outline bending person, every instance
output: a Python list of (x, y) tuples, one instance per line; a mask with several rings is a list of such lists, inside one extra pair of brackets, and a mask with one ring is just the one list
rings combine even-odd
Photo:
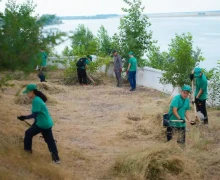
[(86, 85), (88, 84), (87, 79), (87, 75), (86, 70), (88, 67), (88, 66), (92, 60), (92, 56), (90, 55), (89, 55), (85, 58), (81, 58), (77, 61), (76, 66), (77, 66), (77, 70), (78, 80), (80, 85)]
[(24, 145), (24, 150), (28, 152), (32, 153), (32, 138), (36, 135), (40, 133), (42, 133), (44, 139), (48, 146), (48, 148), (51, 153), (52, 159), (55, 163), (59, 163), (60, 161), (56, 144), (53, 136), (52, 129), (52, 128), (54, 124), (47, 107), (45, 103), (47, 101), (47, 97), (41, 92), (37, 90), (37, 88), (35, 84), (31, 84), (27, 85), (26, 89), (23, 93), (27, 94), (27, 95), (32, 101), (32, 113), (31, 115), (23, 116), (19, 116), (18, 119), (22, 121), (26, 119), (35, 119), (35, 123), (25, 132)]
[[(167, 127), (167, 141), (169, 141), (171, 140), (173, 136), (174, 131), (175, 129), (180, 136), (180, 137), (177, 142), (180, 144), (185, 144), (185, 138), (186, 124), (185, 117), (189, 122), (190, 120), (189, 112), (190, 106), (190, 101), (188, 97), (191, 91), (191, 87), (186, 85), (185, 84), (182, 88), (182, 90), (181, 94), (175, 96), (172, 100), (170, 105), (169, 116), (170, 124), (169, 122), (169, 127)], [(182, 122), (172, 122), (172, 120), (182, 120)]]

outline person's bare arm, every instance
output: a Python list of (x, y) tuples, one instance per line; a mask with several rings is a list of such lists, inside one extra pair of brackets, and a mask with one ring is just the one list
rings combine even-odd
[(181, 119), (181, 118), (178, 113), (177, 110), (177, 108), (173, 108), (173, 113), (178, 119), (177, 120)]
[(196, 97), (197, 98), (199, 98), (203, 92), (203, 90), (201, 88), (199, 92)]
[(131, 64), (129, 63), (127, 71), (131, 70), (130, 69)]

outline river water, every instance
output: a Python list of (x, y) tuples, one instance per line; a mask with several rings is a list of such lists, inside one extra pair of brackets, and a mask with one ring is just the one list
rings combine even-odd
[[(199, 66), (207, 69), (211, 69), (217, 65), (217, 61), (220, 60), (220, 17), (182, 17), (180, 18), (150, 18), (150, 22), (152, 23), (151, 29), (153, 32), (153, 38), (158, 41), (158, 44), (161, 48), (161, 50), (168, 50), (168, 45), (171, 41), (172, 38), (174, 38), (176, 33), (180, 34), (190, 32), (193, 36), (194, 43), (195, 47), (201, 48), (204, 56), (206, 60), (199, 65)], [(59, 25), (53, 25), (46, 28), (57, 28), (60, 30), (65, 32), (74, 31), (79, 24), (83, 24), (89, 28), (95, 35), (102, 24), (103, 24), (111, 36), (118, 31), (118, 27), (120, 23), (120, 18), (113, 18), (111, 19), (89, 20), (63, 20), (64, 23)], [(67, 41), (60, 45), (55, 48), (58, 53), (62, 52), (65, 46), (69, 46), (71, 42), (67, 40)]]

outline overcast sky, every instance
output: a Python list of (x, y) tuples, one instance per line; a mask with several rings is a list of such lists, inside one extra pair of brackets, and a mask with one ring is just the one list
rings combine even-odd
[[(75, 15), (76, 16), (85, 15), (108, 14), (112, 14), (114, 13), (118, 14), (122, 14), (121, 8), (125, 6), (124, 0), (33, 0), (37, 4), (36, 13), (40, 14), (55, 14), (61, 16)], [(208, 10), (220, 10), (220, 0), (142, 0), (144, 6), (146, 7), (145, 10), (146, 13), (154, 13), (175, 12), (180, 12)], [(7, 0), (0, 0), (0, 11), (3, 11), (5, 6), (4, 5)], [(17, 0), (19, 3), (25, 0)]]

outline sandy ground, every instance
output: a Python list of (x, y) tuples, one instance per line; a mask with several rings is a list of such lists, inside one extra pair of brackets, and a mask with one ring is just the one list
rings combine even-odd
[[(116, 159), (120, 156), (132, 150), (139, 149), (157, 143), (165, 143), (165, 130), (161, 126), (161, 114), (168, 109), (168, 98), (162, 93), (151, 89), (140, 87), (134, 92), (130, 92), (128, 85), (121, 88), (117, 88), (113, 79), (105, 79), (105, 85), (84, 87), (76, 86), (58, 86), (63, 88), (63, 92), (57, 93), (49, 92), (45, 91), (56, 103), (48, 103), (49, 110), (55, 122), (54, 130), (54, 134), (60, 154), (61, 162), (59, 166), (60, 176), (51, 178), (52, 179), (80, 179), (78, 180), (118, 179), (113, 174), (113, 169)], [(14, 100), (22, 84), (28, 83), (31, 81), (16, 81), (16, 86), (7, 89), (1, 98), (3, 103), (7, 98), (8, 107), (1, 110), (0, 113), (7, 111), (11, 116), (5, 114), (5, 119), (10, 118), (9, 123), (3, 120), (1, 125), (7, 127), (0, 133), (7, 134), (9, 130), (8, 125), (13, 126), (17, 126), (15, 136), (22, 142), (23, 134), (27, 127), (24, 123), (20, 122), (15, 119), (12, 122), (12, 118), (20, 114), (29, 114), (31, 105), (15, 105)], [(36, 158), (42, 158), (40, 163), (50, 163), (50, 159), (46, 145), (43, 141), (39, 140), (39, 135), (34, 138), (33, 147), (34, 154), (41, 154)], [(19, 148), (18, 154), (22, 152), (22, 143), (15, 148)], [(44, 179), (44, 174), (31, 179)], [(52, 86), (56, 84), (48, 82)], [(186, 143), (190, 143), (189, 139)], [(217, 150), (218, 145), (215, 145)]]

